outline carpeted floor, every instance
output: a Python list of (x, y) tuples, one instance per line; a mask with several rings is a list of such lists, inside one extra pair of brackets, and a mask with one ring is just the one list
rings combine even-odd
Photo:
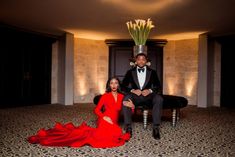
[(64, 157), (83, 156), (87, 157), (120, 156), (124, 157), (128, 156), (132, 157), (136, 156), (153, 157), (157, 156), (168, 157), (175, 157), (180, 156), (184, 157), (188, 156), (197, 157), (201, 156), (220, 157), (235, 157), (235, 109), (215, 108), (200, 109), (194, 106), (189, 106), (181, 110), (181, 117), (180, 121), (174, 129), (172, 126), (169, 118), (170, 112), (164, 110), (163, 115), (163, 119), (161, 127), (161, 140), (154, 140), (152, 137), (152, 133), (151, 124), (149, 124), (147, 130), (144, 130), (141, 121), (136, 120), (133, 126), (133, 136), (131, 140), (123, 146), (110, 149), (95, 149), (88, 146), (85, 146), (81, 148), (57, 147), (48, 147), (29, 144), (25, 139), (29, 136), (35, 134), (38, 129), (51, 127), (58, 121), (63, 123), (70, 122), (70, 121), (77, 125), (81, 124), (81, 122), (85, 121), (91, 126), (95, 126), (96, 117), (93, 113), (94, 105), (90, 104), (77, 104), (72, 106), (52, 105), (43, 105), (22, 107), (5, 109), (0, 109), (0, 156), (3, 157), (17, 156), (46, 157)]

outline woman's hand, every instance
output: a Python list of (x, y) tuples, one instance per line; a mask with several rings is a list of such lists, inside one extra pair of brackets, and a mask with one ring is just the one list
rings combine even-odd
[(128, 98), (128, 101), (123, 101), (124, 106), (129, 107), (133, 109), (135, 108), (135, 106), (130, 98), (129, 100)]
[(108, 122), (108, 123), (113, 124), (113, 122), (111, 118), (107, 116), (104, 116), (103, 119)]

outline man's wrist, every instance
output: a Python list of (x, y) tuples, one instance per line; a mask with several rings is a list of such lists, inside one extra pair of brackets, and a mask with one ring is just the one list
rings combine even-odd
[(149, 89), (150, 93), (153, 93), (152, 89)]

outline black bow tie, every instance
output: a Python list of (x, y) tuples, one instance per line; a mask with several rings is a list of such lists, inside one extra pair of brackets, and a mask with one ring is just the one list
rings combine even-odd
[(144, 72), (145, 70), (145, 68), (138, 68), (138, 72), (142, 72), (140, 71)]

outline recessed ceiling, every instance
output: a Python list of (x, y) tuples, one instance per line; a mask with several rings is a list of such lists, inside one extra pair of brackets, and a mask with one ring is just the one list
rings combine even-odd
[(61, 35), (65, 32), (73, 33), (76, 37), (101, 40), (110, 39), (130, 38), (125, 22), (136, 19), (144, 19), (151, 18), (155, 24), (155, 28), (150, 33), (150, 38), (179, 39), (194, 38), (204, 32), (209, 32), (214, 35), (235, 33), (235, 0), (65, 0), (49, 0), (45, 1), (39, 0), (1, 0), (0, 5), (0, 22), (6, 24), (31, 30), (41, 32), (57, 35)]

